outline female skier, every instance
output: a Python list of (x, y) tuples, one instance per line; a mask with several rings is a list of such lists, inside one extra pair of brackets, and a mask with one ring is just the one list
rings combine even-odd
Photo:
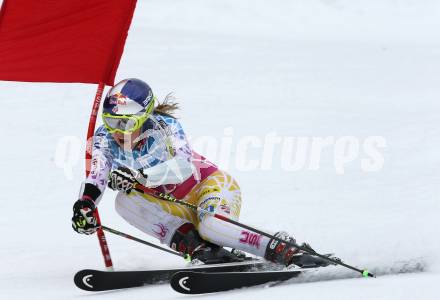
[[(102, 118), (104, 124), (97, 129), (93, 138), (92, 160), (90, 174), (82, 185), (79, 198), (73, 207), (72, 227), (77, 233), (92, 234), (97, 230), (98, 226), (94, 213), (107, 185), (112, 189), (118, 191), (115, 202), (116, 212), (129, 223), (145, 233), (155, 237), (173, 249), (204, 263), (217, 263), (243, 260), (243, 255), (225, 250), (222, 246), (229, 247), (253, 254), (284, 265), (297, 264), (294, 258), (303, 252), (295, 248), (252, 232), (202, 213), (197, 213), (181, 205), (164, 201), (132, 189), (139, 173), (143, 176), (143, 185), (157, 189), (184, 201), (198, 206), (205, 210), (213, 211), (234, 220), (238, 220), (241, 206), (241, 196), (240, 189), (234, 178), (200, 155), (193, 151), (188, 143), (181, 125), (172, 114), (178, 105), (165, 102), (158, 104), (149, 85), (138, 79), (127, 79), (120, 82), (110, 89), (104, 100)], [(276, 235), (287, 241), (295, 240), (283, 232)]]

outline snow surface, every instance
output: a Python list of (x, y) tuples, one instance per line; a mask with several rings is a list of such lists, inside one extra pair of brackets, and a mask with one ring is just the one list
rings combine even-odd
[[(289, 1), (235, 0), (211, 1), (193, 0), (176, 0), (139, 1), (117, 78), (138, 77), (147, 80), (161, 98), (173, 90), (182, 102), (181, 118), (185, 129), (192, 137), (210, 136), (221, 138), (226, 127), (233, 127), (235, 143), (242, 137), (252, 135), (259, 137), (275, 132), (280, 136), (329, 137), (355, 136), (361, 140), (369, 136), (382, 136), (386, 141), (383, 168), (376, 172), (363, 172), (358, 159), (347, 165), (343, 176), (335, 171), (332, 147), (323, 154), (317, 170), (302, 169), (294, 172), (281, 169), (278, 147), (273, 158), (273, 166), (267, 170), (243, 171), (231, 162), (227, 169), (239, 179), (244, 195), (241, 221), (270, 230), (283, 229), (293, 233), (301, 241), (307, 240), (321, 252), (335, 252), (348, 263), (375, 271), (381, 276), (375, 279), (359, 279), (355, 273), (339, 268), (330, 268), (304, 278), (297, 284), (286, 284), (268, 289), (263, 287), (198, 297), (202, 298), (305, 299), (438, 299), (436, 287), (440, 281), (439, 201), (440, 133), (440, 2), (432, 0), (374, 0), (366, 1), (330, 0)], [(96, 237), (77, 236), (70, 228), (71, 208), (83, 177), (82, 147), (70, 149), (65, 158), (60, 143), (69, 136), (83, 141), (96, 86), (80, 84), (48, 84), (0, 82), (0, 99), (3, 122), (1, 155), (0, 248), (0, 299), (168, 299), (183, 298), (166, 285), (95, 294), (78, 290), (73, 283), (73, 273), (82, 268), (104, 268)], [(115, 266), (119, 270), (173, 267), (185, 264), (181, 260), (127, 240), (107, 234)], [(100, 208), (103, 224), (154, 241), (124, 222), (113, 210), (113, 193), (107, 192)], [(74, 161), (72, 174), (59, 167), (62, 159)]]

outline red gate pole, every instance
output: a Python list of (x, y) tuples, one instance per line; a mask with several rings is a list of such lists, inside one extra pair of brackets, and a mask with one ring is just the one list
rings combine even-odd
[[(90, 117), (87, 135), (86, 154), (86, 178), (90, 171), (91, 166), (92, 152), (92, 145), (93, 143), (92, 138), (94, 134), (96, 122), (101, 100), (105, 86), (104, 82), (100, 82), (94, 100)], [(113, 269), (113, 265), (109, 249), (105, 235), (103, 229), (99, 227), (97, 234), (101, 250), (107, 270), (112, 271)], [(101, 223), (98, 211), (96, 208), (95, 216), (97, 220), (98, 225), (102, 224)]]

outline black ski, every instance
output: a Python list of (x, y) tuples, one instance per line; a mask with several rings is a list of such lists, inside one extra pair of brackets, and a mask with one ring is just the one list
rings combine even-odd
[(302, 273), (304, 269), (297, 268), (299, 269), (284, 271), (262, 271), (240, 272), (219, 272), (205, 273), (194, 271), (182, 271), (175, 273), (172, 277), (170, 282), (173, 289), (179, 293), (188, 294), (195, 294), (212, 293), (253, 286), (274, 282), (284, 281), (296, 277)]
[(75, 274), (74, 281), (78, 288), (88, 291), (102, 291), (137, 287), (145, 285), (161, 283), (169, 281), (174, 273), (181, 271), (193, 270), (201, 273), (208, 272), (220, 272), (237, 271), (235, 272), (254, 270), (260, 270), (266, 268), (269, 264), (266, 262), (260, 261), (250, 261), (235, 263), (228, 263), (208, 265), (204, 265), (186, 268), (170, 269), (135, 271), (115, 271), (113, 272), (88, 269), (82, 270)]

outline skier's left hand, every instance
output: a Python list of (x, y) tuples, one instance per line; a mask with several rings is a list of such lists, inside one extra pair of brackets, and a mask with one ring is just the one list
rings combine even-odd
[(99, 227), (97, 223), (97, 219), (95, 218), (94, 214), (96, 207), (93, 200), (84, 198), (85, 199), (80, 199), (76, 201), (73, 207), (72, 227), (76, 232), (89, 235), (95, 233)]
[(132, 191), (133, 188), (135, 183), (137, 182), (131, 170), (125, 167), (120, 167), (110, 172), (108, 184), (108, 185), (111, 189), (115, 190), (122, 191), (128, 194)]

